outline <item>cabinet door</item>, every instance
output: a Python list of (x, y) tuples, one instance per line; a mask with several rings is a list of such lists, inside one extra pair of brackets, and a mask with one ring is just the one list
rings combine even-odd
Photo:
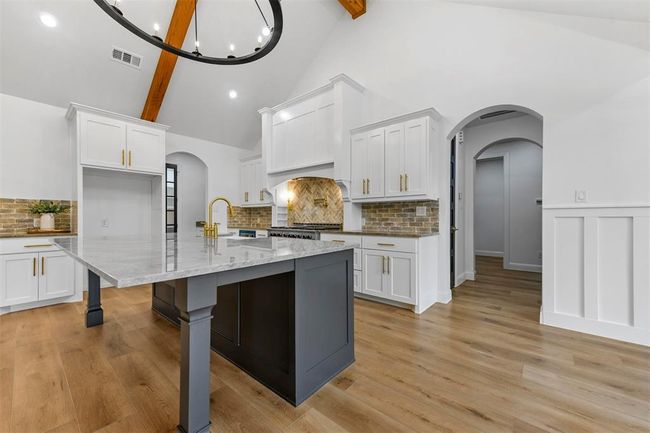
[(353, 284), (353, 288), (355, 292), (362, 292), (363, 286), (363, 272), (359, 270), (355, 270), (353, 276), (354, 279)]
[(400, 123), (386, 128), (385, 137), (385, 195), (389, 197), (402, 195), (404, 184), (404, 165), (403, 161), (404, 157), (404, 124)]
[(428, 123), (426, 118), (421, 118), (406, 122), (404, 129), (404, 157), (405, 191), (401, 194), (406, 195), (413, 195), (426, 194), (428, 186), (428, 134), (427, 127)]
[(268, 203), (269, 199), (267, 198), (267, 194), (264, 194), (263, 189), (264, 191), (266, 177), (262, 160), (256, 160), (253, 164), (254, 177), (255, 181), (255, 188), (254, 193), (256, 202), (260, 204)]
[(362, 262), (362, 250), (361, 250), (357, 248), (354, 249), (353, 260), (353, 265), (355, 270), (361, 270), (363, 269)]
[(364, 198), (365, 195), (364, 190), (364, 183), (367, 176), (366, 170), (367, 164), (368, 136), (366, 133), (353, 135), (351, 138), (351, 189), (350, 194), (351, 198)]
[(80, 163), (86, 165), (113, 168), (126, 168), (126, 126), (124, 122), (108, 118), (85, 113), (81, 113), (79, 118), (80, 124)]
[(0, 306), (7, 306), (37, 301), (38, 297), (38, 258), (37, 254), (10, 254), (10, 255), (0, 255)]
[(127, 165), (129, 169), (145, 172), (156, 173), (163, 173), (165, 166), (165, 132), (154, 128), (149, 128), (144, 126), (127, 124)]
[(39, 281), (38, 285), (39, 289), (39, 300), (49, 299), (73, 295), (75, 291), (75, 268), (73, 259), (63, 252), (59, 251), (53, 252), (44, 252), (39, 254)]
[(272, 144), (269, 158), (271, 158), (271, 170), (278, 170), (288, 166), (287, 137), (287, 121), (276, 124), (273, 125)]
[(366, 198), (377, 198), (384, 197), (384, 156), (385, 132), (383, 127), (369, 132), (368, 137), (367, 164)]
[(385, 281), (387, 297), (394, 300), (406, 303), (416, 304), (416, 278), (415, 255), (406, 253), (398, 253), (392, 252), (387, 254), (388, 258), (386, 268)]
[(376, 296), (383, 297), (387, 296), (384, 285), (385, 263), (385, 254), (380, 251), (364, 250), (363, 253), (363, 270), (364, 274), (363, 283), (363, 293)]

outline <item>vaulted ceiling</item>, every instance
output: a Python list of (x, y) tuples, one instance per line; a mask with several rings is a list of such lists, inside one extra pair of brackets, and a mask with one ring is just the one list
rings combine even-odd
[[(106, 14), (91, 0), (0, 0), (0, 92), (63, 107), (72, 101), (134, 116), (140, 117), (161, 51), (128, 32)], [(177, 63), (157, 121), (172, 126), (172, 132), (245, 148), (253, 148), (260, 138), (260, 122), (257, 109), (279, 103), (286, 99), (339, 20), (351, 20), (351, 14), (341, 6), (352, 7), (361, 0), (283, 0), (284, 30), (280, 43), (272, 53), (257, 62), (236, 66), (207, 65), (180, 58)], [(236, 48), (235, 54), (248, 52), (255, 46), (263, 24), (253, 0), (197, 0), (201, 48), (206, 54), (225, 55), (231, 42)], [(452, 2), (557, 14), (590, 16), (599, 18), (648, 21), (650, 15), (647, 0), (601, 0), (594, 2), (574, 0), (445, 0)], [(153, 29), (154, 21), (161, 25), (160, 35), (164, 38), (176, 0), (121, 0), (120, 7), (129, 18), (144, 29)], [(144, 56), (140, 70), (110, 60), (113, 46)], [(41, 12), (49, 12), (59, 20), (57, 28), (46, 28), (38, 21)], [(193, 51), (193, 26), (192, 22), (183, 47)], [(367, 12), (359, 20), (372, 16), (373, 2), (388, 0), (369, 1)], [(271, 16), (267, 0), (258, 0), (267, 16)], [(228, 92), (235, 89), (239, 97), (230, 100)]]
[[(0, 0), (0, 92), (63, 107), (72, 101), (134, 116), (140, 117), (161, 50), (136, 37), (110, 18), (91, 0)], [(157, 120), (172, 127), (172, 132), (250, 149), (260, 140), (259, 108), (276, 104), (287, 98), (294, 84), (327, 37), (338, 20), (351, 18), (338, 2), (330, 0), (284, 0), (282, 4), (284, 15), (284, 31), (279, 45), (267, 56), (256, 62), (238, 66), (207, 65), (179, 58)], [(253, 0), (199, 0), (197, 4), (199, 15), (199, 30), (202, 52), (225, 56), (231, 43), (236, 47), (235, 53), (248, 53), (256, 46), (258, 37), (264, 24)], [(119, 4), (125, 15), (144, 29), (153, 29), (153, 22), (160, 23), (163, 38), (176, 0), (122, 0)], [(111, 60), (112, 46), (143, 56), (142, 68), (138, 69)], [(57, 28), (48, 28), (40, 24), (39, 15), (47, 11), (58, 19)], [(193, 51), (193, 22), (183, 47)], [(266, 0), (259, 0), (268, 18), (272, 16)], [(228, 95), (230, 89), (237, 90), (238, 98), (231, 101)]]

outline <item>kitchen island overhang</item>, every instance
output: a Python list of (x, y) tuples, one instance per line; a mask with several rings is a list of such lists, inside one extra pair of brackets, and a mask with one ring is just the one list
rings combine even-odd
[(87, 326), (101, 325), (103, 317), (100, 301), (100, 276), (118, 287), (154, 283), (153, 308), (181, 326), (181, 363), (179, 432), (209, 432), (209, 368), (211, 347), (287, 400), (298, 405), (354, 361), (353, 248), (330, 242), (273, 238), (241, 240), (223, 238), (218, 240), (184, 236), (168, 235), (164, 240), (119, 238), (54, 240), (60, 247), (88, 268), (89, 286)]

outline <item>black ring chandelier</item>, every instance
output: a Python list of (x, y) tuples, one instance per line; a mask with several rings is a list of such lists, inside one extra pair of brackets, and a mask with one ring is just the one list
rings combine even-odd
[(134, 34), (149, 43), (173, 54), (195, 61), (212, 64), (229, 65), (233, 65), (249, 63), (260, 59), (272, 51), (279, 41), (283, 28), (283, 18), (280, 4), (280, 0), (269, 0), (273, 15), (273, 27), (270, 26), (259, 5), (257, 0), (254, 0), (265, 24), (264, 30), (264, 36), (270, 36), (266, 43), (263, 45), (256, 47), (252, 53), (237, 57), (233, 55), (225, 57), (212, 57), (203, 55), (199, 50), (198, 27), (198, 18), (195, 1), (194, 16), (195, 50), (191, 52), (173, 46), (163, 41), (159, 36), (150, 34), (144, 31), (123, 16), (122, 12), (117, 6), (117, 1), (113, 0), (113, 5), (106, 0), (93, 0), (99, 7), (121, 25)]

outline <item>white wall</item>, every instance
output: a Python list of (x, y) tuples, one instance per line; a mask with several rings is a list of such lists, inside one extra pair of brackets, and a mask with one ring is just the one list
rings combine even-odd
[(67, 123), (65, 119), (65, 109), (3, 94), (0, 93), (0, 197), (12, 198), (73, 199), (73, 183), (76, 172), (72, 151), (68, 137)]
[[(225, 145), (204, 140), (168, 133), (166, 144), (166, 155), (179, 152), (189, 153), (200, 159), (207, 166), (207, 196), (209, 200), (217, 196), (224, 196), (234, 202), (239, 197), (240, 159), (243, 151), (235, 147)], [(227, 219), (226, 206), (220, 202), (215, 205), (214, 212), (215, 222), (220, 223), (220, 231), (227, 231)]]
[(474, 233), (475, 239), (474, 246), (476, 255), (503, 257), (504, 251), (504, 227), (505, 223), (504, 200), (504, 170), (503, 157), (477, 160), (476, 167), (474, 198)]
[(207, 193), (207, 167), (200, 159), (193, 155), (188, 153), (173, 153), (166, 156), (166, 163), (177, 164), (177, 216), (178, 232), (188, 232), (196, 230), (196, 221), (206, 220), (206, 206), (208, 202)]
[[(435, 107), (445, 118), (445, 132), (454, 133), (462, 120), (481, 109), (504, 104), (514, 104), (530, 108), (543, 115), (544, 161), (543, 200), (548, 209), (543, 211), (544, 226), (548, 227), (553, 217), (550, 206), (569, 208), (574, 206), (575, 190), (587, 190), (588, 206), (636, 206), (643, 215), (650, 215), (650, 93), (650, 53), (637, 43), (647, 39), (650, 25), (585, 17), (557, 15), (442, 2), (394, 1), (374, 0), (368, 3), (368, 12), (357, 20), (341, 20), (293, 91), (295, 95), (316, 87), (338, 73), (344, 72), (365, 86), (368, 97), (362, 115), (366, 122), (430, 106)], [(448, 197), (440, 197), (441, 269), (448, 269), (449, 232)], [(549, 244), (553, 241), (547, 227), (544, 231), (544, 271), (556, 261)], [(441, 155), (440, 178), (442, 192), (448, 181), (448, 150), (445, 145)], [(544, 276), (543, 294), (555, 291), (558, 283)], [(582, 320), (582, 331), (597, 332), (590, 322)], [(545, 298), (543, 311), (555, 312), (555, 307)], [(635, 260), (650, 261), (650, 256), (635, 257), (644, 251), (634, 249)], [(647, 322), (642, 320), (642, 333), (649, 334)], [(644, 300), (637, 296), (632, 301), (635, 307)], [(448, 282), (441, 275), (441, 288)]]
[[(506, 210), (504, 214), (505, 227), (504, 238), (504, 265), (505, 269), (541, 272), (542, 262), (542, 206), (535, 201), (542, 197), (542, 149), (535, 144), (525, 141), (513, 141), (493, 145), (486, 148), (478, 158), (501, 158), (503, 162), (504, 183), (505, 187), (504, 198), (504, 206)], [(479, 238), (477, 229), (481, 226), (475, 212), (474, 224), (475, 230), (475, 243)], [(479, 179), (475, 177), (474, 205), (477, 203), (477, 189), (479, 185)], [(474, 249), (481, 249), (475, 244)], [(474, 168), (467, 166), (468, 171)]]

